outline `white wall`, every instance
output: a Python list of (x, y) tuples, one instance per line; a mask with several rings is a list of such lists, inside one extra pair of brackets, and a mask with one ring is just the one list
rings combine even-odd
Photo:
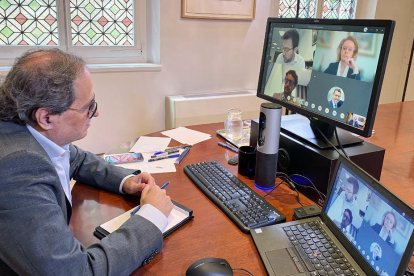
[(185, 19), (181, 18), (181, 1), (161, 1), (161, 60), (162, 70), (158, 72), (126, 72), (112, 73), (93, 72), (96, 97), (99, 105), (100, 116), (93, 119), (87, 138), (75, 143), (84, 148), (97, 153), (110, 151), (116, 148), (121, 144), (142, 135), (164, 129), (165, 121), (165, 96), (172, 95), (209, 92), (214, 91), (256, 89), (257, 85), (267, 17), (271, 14), (272, 0), (259, 0), (256, 9), (256, 17), (253, 21)]
[[(381, 94), (380, 103), (385, 103), (398, 102), (402, 100), (403, 91), (406, 79), (410, 54), (414, 36), (414, 0), (408, 0), (390, 1), (388, 0), (377, 0), (378, 2), (376, 10), (376, 18), (381, 19), (392, 19), (396, 21), (396, 24), (388, 60), (387, 67)], [(409, 95), (414, 93), (411, 87)], [(414, 76), (413, 71), (410, 76)]]

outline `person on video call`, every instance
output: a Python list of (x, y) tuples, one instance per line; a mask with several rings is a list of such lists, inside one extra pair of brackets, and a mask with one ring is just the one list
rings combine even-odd
[(334, 109), (337, 108), (341, 107), (344, 102), (345, 101), (341, 100), (342, 96), (342, 90), (340, 88), (336, 88), (333, 92), (329, 101), (329, 106)]
[(347, 208), (343, 211), (341, 222), (338, 225), (338, 226), (345, 235), (351, 240), (355, 239), (356, 234), (357, 230), (353, 224), (352, 225), (353, 219), (353, 215), (351, 210)]
[(375, 242), (373, 242), (370, 247), (370, 251), (372, 254), (372, 259), (375, 261), (377, 261), (381, 259), (382, 255), (382, 250), (379, 244)]
[(337, 52), (337, 62), (330, 63), (328, 67), (324, 72), (329, 74), (360, 80), (360, 75), (358, 67), (355, 61), (358, 53), (358, 44), (356, 39), (352, 36), (349, 36), (343, 39), (342, 39), (338, 47)]
[(298, 77), (295, 71), (294, 70), (290, 70), (286, 72), (284, 82), (284, 91), (281, 93), (275, 93), (274, 96), (277, 100), (291, 101), (293, 97), (292, 94), (293, 90), (296, 88), (298, 81)]
[[(167, 224), (167, 218), (173, 206), (169, 196), (156, 185), (153, 177), (149, 174), (110, 165), (96, 155), (80, 149), (71, 143), (86, 136), (89, 127), (93, 118), (99, 115), (90, 73), (84, 61), (80, 58), (57, 49), (31, 51), (18, 58), (6, 77), (0, 88), (0, 234), (0, 275), (128, 275), (138, 267), (149, 262), (162, 249), (163, 239), (162, 232)], [(69, 226), (72, 209), (72, 199), (69, 180), (71, 179), (119, 194), (140, 195), (140, 210), (116, 231), (100, 241), (87, 247), (82, 245), (74, 236)]]
[(290, 65), (296, 67), (300, 69), (305, 69), (305, 62), (303, 57), (298, 54), (299, 37), (299, 33), (294, 29), (286, 31), (282, 37), (282, 53), (279, 54), (275, 62), (277, 64), (281, 64)]
[(372, 227), (375, 232), (378, 233), (380, 237), (390, 245), (393, 246), (395, 245), (395, 242), (393, 238), (393, 232), (397, 224), (396, 218), (394, 214), (390, 211), (389, 211), (384, 214), (382, 224), (374, 224)]
[(343, 186), (338, 192), (339, 194), (333, 202), (328, 211), (328, 216), (338, 225), (342, 220), (343, 213), (345, 209), (349, 209), (352, 213), (352, 216), (354, 225), (359, 225), (359, 223), (355, 224), (356, 221), (360, 222), (360, 217), (359, 213), (360, 209), (358, 203), (356, 199), (359, 188), (359, 185), (357, 179), (351, 176), (349, 176)]
[(358, 122), (358, 118), (357, 115), (353, 114), (351, 119), (349, 120), (348, 124), (352, 126), (357, 127), (359, 128), (360, 126)]

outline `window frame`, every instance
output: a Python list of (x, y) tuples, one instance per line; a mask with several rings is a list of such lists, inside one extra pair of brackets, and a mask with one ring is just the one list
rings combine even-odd
[[(70, 24), (70, 15), (65, 13), (69, 11), (69, 1), (62, 1), (56, 0), (58, 29), (64, 31), (59, 33), (59, 45), (55, 46), (0, 46), (0, 66), (8, 66), (12, 65), (16, 57), (20, 56), (28, 50), (35, 49), (41, 49), (56, 48), (73, 53), (83, 58), (89, 64), (134, 64), (147, 62), (147, 13), (147, 0), (134, 0), (134, 45), (127, 48), (124, 46), (109, 46), (105, 47), (99, 46), (78, 46), (68, 45), (68, 41), (71, 41)], [(63, 18), (59, 15), (64, 14)]]

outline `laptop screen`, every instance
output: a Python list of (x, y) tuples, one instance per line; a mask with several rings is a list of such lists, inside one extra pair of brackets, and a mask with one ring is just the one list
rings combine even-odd
[(353, 166), (349, 166), (344, 162), (340, 162), (324, 212), (337, 228), (375, 272), (381, 275), (396, 275), (414, 229), (414, 220), (406, 212), (399, 207), (398, 201), (392, 199), (389, 192), (379, 185), (382, 185), (369, 178), (363, 176), (355, 170)]

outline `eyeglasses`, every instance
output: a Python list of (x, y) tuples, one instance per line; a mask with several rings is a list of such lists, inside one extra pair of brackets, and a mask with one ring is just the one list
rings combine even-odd
[(348, 51), (353, 52), (355, 49), (351, 47), (347, 47), (343, 46), (342, 49), (344, 51)]
[(282, 51), (286, 53), (294, 49), (292, 48), (283, 48)]
[(82, 113), (86, 111), (88, 112), (88, 118), (91, 119), (95, 114), (97, 110), (98, 105), (96, 101), (94, 100), (93, 99), (91, 103), (88, 107), (84, 108), (77, 109), (68, 107), (69, 111), (70, 110), (76, 111)]
[(285, 84), (292, 85), (296, 84), (295, 83), (295, 82), (296, 81), (292, 80), (285, 78), (284, 80)]

